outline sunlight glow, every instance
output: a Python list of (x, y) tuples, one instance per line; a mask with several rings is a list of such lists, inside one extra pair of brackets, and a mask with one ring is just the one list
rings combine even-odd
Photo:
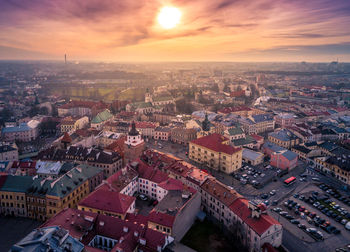
[(168, 7), (163, 7), (160, 11), (158, 15), (158, 23), (165, 29), (171, 29), (175, 27), (180, 21), (182, 13), (181, 12), (178, 8), (174, 7), (172, 7), (166, 6)]

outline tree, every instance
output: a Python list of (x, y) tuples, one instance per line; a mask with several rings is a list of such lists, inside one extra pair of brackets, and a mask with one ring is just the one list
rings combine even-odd
[(188, 100), (186, 99), (181, 99), (176, 101), (176, 108), (178, 112), (187, 114), (191, 114), (194, 110), (194, 105), (193, 107), (192, 103), (188, 102)]

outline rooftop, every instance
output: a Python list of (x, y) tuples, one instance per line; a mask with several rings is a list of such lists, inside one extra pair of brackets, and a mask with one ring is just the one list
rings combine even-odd
[(109, 185), (103, 185), (91, 193), (81, 201), (79, 202), (79, 206), (96, 209), (121, 214), (126, 214), (126, 213), (135, 200), (135, 197), (130, 196), (114, 191), (110, 190)]
[(216, 152), (220, 152), (225, 153), (231, 155), (241, 150), (240, 148), (236, 148), (227, 144), (222, 143), (228, 141), (228, 139), (220, 134), (215, 133), (210, 135), (199, 138), (192, 141), (190, 142), (192, 143), (206, 148)]

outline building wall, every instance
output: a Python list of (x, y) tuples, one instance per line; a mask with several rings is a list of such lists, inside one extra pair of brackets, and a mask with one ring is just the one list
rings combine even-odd
[(24, 192), (16, 192), (0, 191), (1, 205), (1, 213), (5, 215), (9, 215), (21, 217), (27, 217), (27, 212), (26, 197)]
[(90, 193), (89, 188), (89, 183), (90, 182), (86, 181), (78, 187), (75, 188), (71, 193), (66, 196), (62, 198), (55, 196), (50, 195), (46, 195), (47, 209), (47, 218), (51, 218), (51, 217), (65, 208), (75, 208), (80, 200)]
[(18, 160), (18, 151), (16, 148), (16, 150), (4, 152), (0, 153), (0, 161), (14, 161)]
[(201, 197), (199, 192), (198, 192), (193, 195), (192, 195), (191, 199), (187, 202), (177, 214), (173, 225), (172, 231), (172, 235), (175, 239), (176, 241), (180, 241), (187, 232), (191, 227), (196, 219), (197, 214), (200, 210), (201, 204)]
[(190, 142), (189, 147), (189, 158), (194, 161), (202, 164), (206, 165), (211, 168), (222, 171), (226, 173), (231, 173), (241, 168), (242, 164), (242, 149), (236, 152), (231, 155), (224, 153), (220, 153)]

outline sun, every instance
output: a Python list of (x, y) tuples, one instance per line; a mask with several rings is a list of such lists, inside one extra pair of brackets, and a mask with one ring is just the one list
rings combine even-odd
[(165, 29), (171, 29), (175, 27), (180, 21), (182, 13), (181, 12), (178, 8), (174, 7), (166, 6), (168, 7), (163, 7), (160, 11), (158, 15), (158, 23)]

